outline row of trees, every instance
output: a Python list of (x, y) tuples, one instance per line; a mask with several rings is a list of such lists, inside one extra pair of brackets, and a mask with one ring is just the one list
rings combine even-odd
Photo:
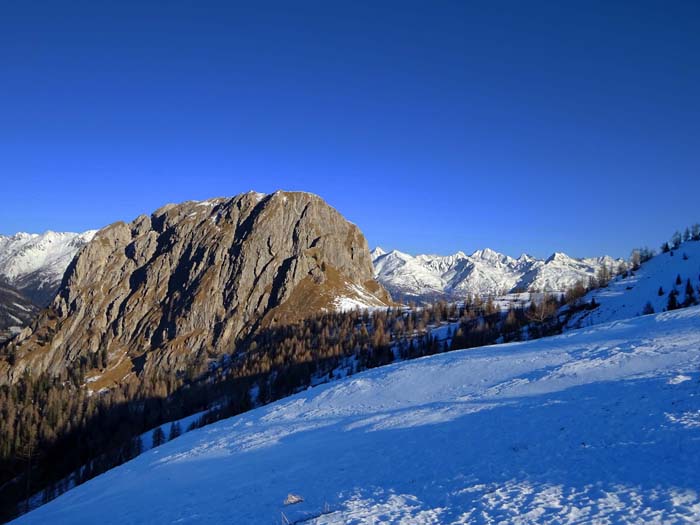
[[(676, 279), (674, 285), (668, 295), (666, 310), (670, 311), (675, 309), (697, 305), (698, 303), (698, 296), (700, 296), (700, 283), (697, 288), (697, 295), (690, 278), (686, 279), (684, 290), (684, 296), (683, 301), (679, 300), (680, 293), (677, 287), (682, 286), (683, 282), (679, 273)], [(663, 295), (663, 289), (659, 288), (659, 295)]]
[(683, 234), (679, 231), (674, 232), (669, 241), (664, 242), (661, 246), (662, 253), (667, 253), (673, 250), (677, 250), (680, 246), (682, 242), (696, 241), (700, 241), (700, 224), (696, 223), (689, 227), (685, 228)]

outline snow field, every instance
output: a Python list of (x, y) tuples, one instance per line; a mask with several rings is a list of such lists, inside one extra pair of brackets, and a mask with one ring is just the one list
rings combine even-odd
[[(402, 523), (406, 524), (499, 523), (693, 523), (700, 519), (700, 306), (586, 328), (552, 338), (453, 352), (387, 366), (314, 388), (275, 403), (186, 434), (84, 484), (22, 518), (16, 523), (217, 523), (256, 524), (301, 520), (315, 524)], [(283, 505), (289, 493), (304, 497), (302, 503)]]

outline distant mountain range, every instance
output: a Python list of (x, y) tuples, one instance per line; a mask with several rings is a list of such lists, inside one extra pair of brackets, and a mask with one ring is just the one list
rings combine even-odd
[[(576, 259), (561, 253), (555, 253), (547, 259), (540, 259), (524, 254), (516, 259), (489, 249), (478, 250), (470, 255), (460, 251), (449, 256), (427, 255), (414, 256), (395, 250), (388, 252), (377, 246), (371, 253), (376, 279), (399, 301), (426, 301), (434, 299), (459, 299), (468, 294), (482, 296), (503, 294), (515, 291), (563, 291), (579, 280), (586, 282), (595, 275), (603, 264), (616, 268), (622, 260), (606, 256), (594, 258)], [(0, 321), (0, 329), (6, 329), (13, 323), (21, 327), (36, 314), (37, 307), (48, 306), (60, 284), (66, 269), (77, 252), (95, 236), (96, 229), (80, 233), (46, 231), (42, 234), (17, 233), (11, 236), (0, 236), (0, 284), (3, 288), (4, 319)], [(352, 300), (348, 298), (339, 299), (337, 307), (343, 309), (373, 305), (372, 301), (364, 301), (359, 297)]]
[(90, 241), (97, 231), (91, 230), (83, 233), (63, 233), (48, 231), (42, 234), (17, 233), (11, 236), (0, 236), (0, 280), (11, 286), (32, 302), (41, 307), (48, 305), (56, 292), (67, 267), (79, 249)]
[(387, 252), (378, 246), (371, 252), (377, 280), (398, 300), (458, 299), (469, 294), (480, 296), (499, 295), (515, 291), (535, 291), (544, 292), (564, 291), (581, 279), (586, 284), (591, 277), (595, 277), (602, 265), (615, 270), (623, 260), (605, 256), (594, 258), (577, 259), (558, 252), (545, 259), (540, 259), (524, 254), (516, 259), (489, 249), (478, 250), (470, 255), (460, 252), (448, 256), (428, 255), (413, 256), (396, 250)]

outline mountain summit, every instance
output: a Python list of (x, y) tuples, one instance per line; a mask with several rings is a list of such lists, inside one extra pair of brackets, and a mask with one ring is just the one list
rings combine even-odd
[(0, 380), (13, 382), (27, 366), (35, 373), (47, 371), (55, 374), (72, 362), (99, 354), (109, 363), (97, 386), (108, 386), (134, 373), (181, 371), (192, 358), (233, 352), (236, 342), (263, 327), (284, 324), (314, 314), (353, 305), (382, 306), (390, 303), (390, 297), (374, 279), (371, 257), (363, 234), (320, 198), (312, 194), (282, 191), (267, 195), (251, 192), (234, 197), (166, 205), (149, 216), (140, 216), (130, 223), (117, 222), (97, 232), (91, 242), (82, 248), (67, 269), (57, 296), (36, 322), (13, 341), (11, 350), (18, 367), (0, 361)]

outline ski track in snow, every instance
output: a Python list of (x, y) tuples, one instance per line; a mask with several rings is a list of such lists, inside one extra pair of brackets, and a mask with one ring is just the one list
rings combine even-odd
[[(186, 434), (76, 488), (22, 518), (16, 523), (193, 523), (278, 524), (285, 518), (312, 524), (627, 524), (700, 523), (700, 306), (682, 310), (599, 325), (547, 339), (453, 352), (387, 366), (314, 388), (275, 403)], [(304, 497), (301, 503), (285, 506), (284, 501), (289, 493)]]

